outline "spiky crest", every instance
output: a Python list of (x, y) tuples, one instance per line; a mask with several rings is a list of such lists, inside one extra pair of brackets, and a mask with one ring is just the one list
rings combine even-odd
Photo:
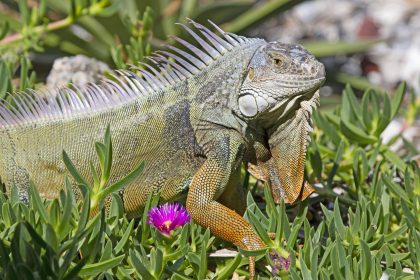
[(195, 46), (178, 37), (172, 37), (187, 49), (187, 52), (172, 46), (167, 47), (173, 52), (163, 51), (157, 51), (151, 57), (147, 57), (149, 64), (141, 63), (144, 68), (134, 66), (130, 67), (142, 74), (142, 77), (128, 70), (117, 70), (111, 75), (113, 79), (104, 79), (98, 84), (91, 83), (80, 87), (75, 85), (58, 89), (54, 93), (48, 92), (37, 92), (29, 90), (11, 95), (15, 107), (4, 100), (0, 102), (0, 129), (12, 126), (17, 126), (44, 121), (64, 119), (84, 115), (123, 104), (142, 96), (149, 96), (158, 91), (163, 90), (180, 82), (197, 73), (225, 54), (231, 51), (235, 48), (263, 40), (255, 38), (248, 38), (225, 32), (216, 25), (210, 21), (208, 22), (221, 34), (218, 35), (204, 26), (193, 21), (189, 20), (193, 27), (201, 33), (201, 37), (197, 32), (182, 24), (179, 24), (196, 40), (200, 47)]

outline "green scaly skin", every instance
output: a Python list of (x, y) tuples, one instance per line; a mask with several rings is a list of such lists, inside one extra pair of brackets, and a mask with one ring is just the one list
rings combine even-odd
[[(250, 172), (258, 178), (268, 182), (277, 201), (282, 198), (287, 202), (292, 203), (309, 195), (313, 190), (303, 182), (303, 169), (312, 109), (318, 104), (318, 90), (324, 79), (323, 66), (299, 46), (276, 43), (269, 43), (259, 40), (251, 44), (239, 46), (215, 60), (199, 72), (171, 86), (159, 90), (148, 96), (139, 97), (127, 103), (82, 114), (55, 119), (39, 120), (18, 125), (0, 126), (0, 177), (9, 193), (11, 185), (15, 185), (22, 199), (27, 201), (27, 189), (32, 179), (42, 197), (53, 198), (58, 196), (66, 170), (61, 158), (62, 150), (66, 151), (83, 176), (90, 178), (89, 162), (95, 158), (94, 143), (101, 139), (109, 123), (113, 140), (113, 167), (111, 177), (114, 182), (127, 174), (143, 160), (146, 169), (138, 178), (121, 192), (126, 212), (131, 217), (138, 217), (149, 193), (160, 192), (164, 201), (176, 200), (186, 194), (186, 206), (192, 218), (217, 236), (247, 250), (261, 249), (266, 246), (242, 215), (245, 209), (245, 198), (240, 182), (240, 170), (242, 161), (246, 163)], [(251, 279), (255, 274), (254, 259), (250, 258), (250, 269)]]

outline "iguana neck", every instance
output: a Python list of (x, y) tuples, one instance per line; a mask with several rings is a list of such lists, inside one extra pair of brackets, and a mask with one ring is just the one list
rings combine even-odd
[(256, 43), (233, 50), (210, 65), (201, 73), (193, 77), (188, 80), (190, 91), (192, 102), (199, 112), (196, 122), (194, 126), (198, 126), (198, 122), (202, 126), (221, 126), (226, 128), (238, 130), (242, 134), (246, 129), (247, 123), (238, 119), (233, 113), (238, 107), (237, 102), (239, 90), (244, 78), (248, 64), (254, 53), (265, 41), (257, 41)]

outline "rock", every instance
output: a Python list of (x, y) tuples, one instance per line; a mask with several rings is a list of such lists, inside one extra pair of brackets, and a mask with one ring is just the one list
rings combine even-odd
[(71, 83), (75, 84), (79, 86), (83, 85), (90, 82), (97, 82), (103, 77), (103, 73), (111, 69), (104, 63), (95, 59), (87, 57), (83, 55), (77, 55), (75, 56), (67, 57), (63, 57), (55, 60), (52, 69), (49, 74), (47, 78), (47, 82), (46, 87), (51, 90), (65, 86)]

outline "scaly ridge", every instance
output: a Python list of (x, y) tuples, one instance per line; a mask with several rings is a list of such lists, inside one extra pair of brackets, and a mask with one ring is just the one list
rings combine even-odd
[(30, 90), (11, 95), (13, 106), (5, 100), (0, 101), (0, 129), (12, 126), (19, 126), (40, 121), (64, 119), (91, 113), (123, 104), (137, 98), (141, 98), (175, 85), (198, 73), (219, 58), (237, 47), (263, 40), (260, 39), (251, 39), (225, 32), (212, 22), (210, 23), (220, 35), (193, 21), (189, 20), (194, 30), (185, 25), (179, 24), (198, 42), (199, 48), (178, 37), (172, 37), (187, 49), (183, 50), (172, 46), (167, 46), (169, 51), (157, 51), (152, 56), (147, 58), (151, 63), (142, 63), (144, 69), (134, 66), (130, 68), (139, 72), (141, 76), (136, 74), (129, 70), (116, 70), (111, 75), (111, 79), (104, 79), (98, 84), (90, 83), (84, 86), (73, 85), (61, 88), (47, 94)]

